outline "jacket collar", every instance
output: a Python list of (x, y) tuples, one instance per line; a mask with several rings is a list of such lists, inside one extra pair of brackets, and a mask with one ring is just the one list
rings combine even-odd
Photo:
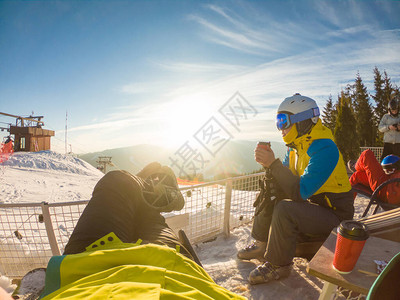
[(292, 143), (285, 145), (291, 148), (297, 149), (302, 148), (306, 145), (307, 145), (307, 149), (312, 142), (313, 141), (317, 139), (329, 139), (333, 140), (333, 135), (330, 129), (329, 129), (323, 125), (321, 119), (319, 119), (317, 123), (313, 126), (310, 132), (301, 136), (296, 138)]

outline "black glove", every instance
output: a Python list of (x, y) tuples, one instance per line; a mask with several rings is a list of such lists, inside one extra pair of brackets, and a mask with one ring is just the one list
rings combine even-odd
[(270, 169), (266, 169), (265, 175), (263, 179), (259, 181), (260, 191), (259, 195), (257, 196), (256, 200), (253, 204), (254, 208), (256, 206), (255, 215), (256, 216), (263, 211), (267, 212), (272, 210), (279, 198), (278, 186), (275, 180), (272, 176)]

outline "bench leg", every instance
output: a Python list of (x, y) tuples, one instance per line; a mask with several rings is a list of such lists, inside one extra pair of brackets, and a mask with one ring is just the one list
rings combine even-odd
[(335, 285), (329, 282), (325, 281), (324, 284), (323, 288), (319, 297), (318, 300), (329, 300), (333, 299), (334, 293), (336, 291), (337, 287), (337, 285)]

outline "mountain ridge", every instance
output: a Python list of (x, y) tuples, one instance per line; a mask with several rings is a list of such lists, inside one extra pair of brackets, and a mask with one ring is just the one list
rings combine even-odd
[[(196, 162), (199, 168), (194, 168), (194, 159), (191, 166), (188, 162), (188, 153), (185, 153), (186, 157), (177, 155), (179, 149), (169, 148), (147, 144), (143, 144), (126, 147), (109, 149), (102, 151), (83, 154), (77, 156), (97, 168), (97, 160), (99, 156), (107, 156), (112, 157), (112, 162), (114, 166), (107, 166), (107, 171), (122, 169), (135, 174), (150, 162), (157, 161), (164, 165), (172, 167), (177, 177), (184, 177), (185, 174), (196, 175), (200, 174), (206, 179), (214, 179), (218, 176), (239, 175), (251, 173), (261, 169), (261, 167), (254, 159), (254, 148), (258, 142), (250, 141), (237, 140), (230, 141), (216, 153), (214, 158), (206, 149), (196, 149), (196, 154), (192, 153), (192, 156), (203, 157), (201, 162), (198, 158)], [(271, 142), (271, 146), (274, 151), (277, 158), (283, 159), (287, 148), (283, 142)], [(176, 164), (177, 158), (187, 159), (185, 166)]]

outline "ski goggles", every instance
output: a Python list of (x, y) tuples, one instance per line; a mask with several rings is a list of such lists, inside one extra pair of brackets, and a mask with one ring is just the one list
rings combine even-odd
[(287, 129), (294, 124), (314, 117), (318, 117), (320, 115), (319, 108), (317, 107), (295, 114), (281, 113), (277, 113), (276, 124), (278, 130), (283, 130)]
[(383, 166), (383, 169), (386, 175), (389, 175), (395, 172), (395, 170), (396, 170), (394, 166)]

